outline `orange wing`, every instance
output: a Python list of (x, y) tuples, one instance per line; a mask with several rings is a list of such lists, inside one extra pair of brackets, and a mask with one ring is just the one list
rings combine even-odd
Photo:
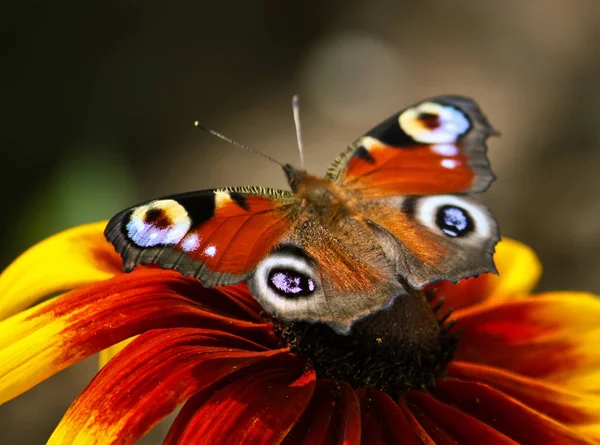
[(298, 203), (290, 193), (277, 190), (247, 187), (193, 192), (160, 199), (145, 203), (119, 213), (108, 224), (105, 235), (123, 257), (125, 270), (130, 270), (140, 264), (157, 264), (164, 268), (170, 268), (195, 277), (208, 286), (237, 283), (246, 278), (256, 265), (286, 233), (293, 229), (294, 216), (299, 210)]
[(331, 166), (327, 178), (348, 190), (359, 192), (363, 198), (399, 195), (421, 195), (484, 191), (494, 178), (487, 157), (486, 139), (495, 132), (476, 104), (471, 99), (455, 96), (444, 96), (422, 102), (395, 114), (354, 142)]

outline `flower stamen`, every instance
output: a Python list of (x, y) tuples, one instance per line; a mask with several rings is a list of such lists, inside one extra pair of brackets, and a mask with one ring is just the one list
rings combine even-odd
[(369, 388), (381, 390), (395, 397), (409, 390), (425, 390), (433, 386), (436, 380), (444, 375), (447, 365), (452, 359), (458, 343), (458, 334), (450, 332), (453, 321), (447, 322), (453, 310), (448, 310), (439, 319), (437, 314), (444, 303), (441, 299), (432, 310), (428, 300), (429, 295), (421, 292), (414, 292), (409, 295), (397, 298), (391, 308), (374, 313), (356, 322), (349, 335), (339, 335), (326, 325), (301, 322), (287, 322), (265, 315), (273, 324), (273, 329), (278, 336), (282, 346), (290, 348), (292, 352), (305, 358), (314, 368), (319, 378), (329, 378), (346, 382), (356, 389)]

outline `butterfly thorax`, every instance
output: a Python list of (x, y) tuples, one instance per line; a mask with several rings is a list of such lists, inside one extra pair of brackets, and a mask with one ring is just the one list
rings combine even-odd
[(295, 195), (305, 209), (316, 216), (324, 226), (335, 226), (341, 220), (353, 214), (352, 210), (342, 191), (338, 188), (330, 181), (326, 179), (312, 175), (303, 170), (296, 169), (288, 165), (283, 169), (288, 177), (288, 182)]

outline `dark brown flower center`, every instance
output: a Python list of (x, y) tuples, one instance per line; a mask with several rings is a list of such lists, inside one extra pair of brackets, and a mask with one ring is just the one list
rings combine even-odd
[(349, 335), (338, 335), (326, 325), (301, 322), (284, 322), (273, 318), (274, 329), (282, 344), (311, 363), (320, 378), (330, 378), (347, 382), (356, 389), (363, 388), (372, 388), (384, 391), (395, 397), (402, 392), (415, 389), (424, 390), (434, 385), (436, 379), (442, 376), (456, 349), (458, 336), (450, 332), (443, 316), (440, 320), (423, 294), (416, 292), (410, 295), (398, 297), (390, 309), (378, 311), (356, 322)]

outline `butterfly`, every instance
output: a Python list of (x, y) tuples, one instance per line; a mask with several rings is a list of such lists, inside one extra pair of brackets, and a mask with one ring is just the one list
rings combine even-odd
[(500, 234), (494, 215), (472, 194), (484, 192), (494, 179), (487, 156), (486, 138), (496, 133), (473, 100), (459, 96), (441, 96), (420, 102), (390, 117), (360, 137), (334, 160), (325, 177), (318, 177), (285, 163), (283, 167), (291, 191), (252, 186), (197, 191), (156, 199), (125, 210), (113, 217), (106, 227), (105, 236), (122, 256), (125, 270), (129, 271), (141, 264), (156, 264), (196, 278), (205, 286), (229, 285), (246, 281), (250, 291), (266, 311), (284, 320), (326, 324), (339, 334), (348, 334), (356, 321), (374, 312), (390, 307), (395, 300), (438, 280), (456, 281), (487, 272), (496, 272), (492, 256)]

